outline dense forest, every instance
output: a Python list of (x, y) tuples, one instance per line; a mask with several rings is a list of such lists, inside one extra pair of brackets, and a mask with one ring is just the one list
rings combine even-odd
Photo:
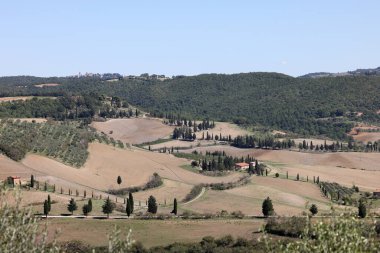
[[(358, 76), (314, 78), (297, 78), (275, 73), (247, 73), (230, 75), (218, 74), (207, 74), (187, 77), (181, 76), (162, 81), (154, 79), (122, 79), (111, 82), (105, 80), (100, 77), (83, 77), (41, 78), (24, 76), (0, 78), (0, 96), (30, 95), (43, 96), (81, 95), (86, 94), (113, 96), (117, 96), (131, 104), (157, 115), (166, 115), (167, 113), (180, 114), (189, 119), (201, 119), (208, 118), (213, 120), (230, 121), (240, 124), (250, 124), (284, 130), (304, 135), (323, 135), (337, 139), (345, 139), (345, 134), (353, 125), (355, 121), (380, 123), (380, 116), (376, 113), (380, 108), (380, 101), (377, 96), (380, 92), (380, 76)], [(41, 88), (33, 85), (43, 83), (58, 83), (58, 86)], [(364, 115), (358, 116), (358, 112)]]

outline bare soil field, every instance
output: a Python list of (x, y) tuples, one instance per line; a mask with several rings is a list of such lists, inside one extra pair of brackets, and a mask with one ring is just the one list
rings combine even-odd
[(206, 236), (213, 236), (217, 238), (230, 234), (235, 237), (241, 237), (249, 239), (257, 238), (260, 234), (252, 234), (259, 230), (263, 224), (263, 220), (252, 219), (248, 220), (161, 220), (104, 220), (82, 219), (72, 219), (71, 218), (56, 220), (49, 220), (48, 225), (51, 235), (58, 229), (61, 231), (58, 236), (57, 241), (62, 242), (73, 240), (79, 240), (92, 246), (108, 246), (108, 236), (113, 230), (115, 226), (121, 228), (123, 232), (127, 233), (129, 229), (132, 229), (132, 239), (143, 242), (144, 247), (150, 247), (170, 244), (177, 242), (197, 242)]
[[(289, 174), (295, 175), (299, 172), (301, 176), (320, 176), (321, 180), (336, 182), (348, 186), (356, 185), (367, 190), (373, 190), (379, 188), (380, 168), (380, 153), (347, 152), (327, 153), (309, 153), (281, 150), (240, 149), (228, 146), (212, 146), (210, 147), (204, 147), (196, 148), (196, 150), (204, 152), (207, 150), (211, 151), (220, 150), (224, 150), (227, 154), (235, 156), (243, 156), (250, 155), (256, 158), (260, 161), (269, 161), (283, 164), (280, 169), (280, 172), (285, 173), (289, 170)], [(195, 149), (190, 150), (186, 150), (183, 152), (191, 152)]]
[(329, 211), (329, 201), (323, 197), (320, 190), (317, 186), (310, 183), (269, 177), (253, 177), (251, 184), (224, 191), (216, 191), (208, 190), (204, 196), (184, 207), (193, 211), (202, 213), (214, 213), (218, 211), (225, 210), (231, 212), (239, 210), (248, 215), (262, 215), (262, 202), (267, 197), (271, 197), (276, 214), (286, 216), (297, 215), (303, 212), (307, 203), (313, 203), (317, 204), (320, 211)]
[(164, 204), (168, 205), (172, 205), (174, 198), (177, 198), (177, 201), (180, 201), (186, 197), (186, 196), (191, 190), (193, 186), (191, 185), (175, 181), (165, 179), (162, 181), (164, 181), (163, 185), (157, 188), (145, 191), (141, 191), (134, 194), (134, 198), (137, 199), (142, 200), (146, 200), (148, 199), (150, 195), (154, 196), (159, 204)]
[(233, 138), (239, 135), (244, 135), (251, 134), (253, 133), (240, 127), (235, 124), (226, 122), (215, 122), (215, 126), (213, 129), (202, 131), (196, 132), (196, 135), (198, 139), (202, 137), (202, 136), (204, 132), (205, 136), (207, 131), (211, 136), (213, 133), (214, 137), (216, 135), (222, 134), (222, 136), (226, 136), (231, 135), (232, 139)]
[(90, 155), (84, 167), (78, 169), (68, 166), (49, 158), (33, 154), (27, 155), (22, 164), (46, 176), (51, 176), (51, 183), (61, 184), (72, 183), (93, 189), (102, 190), (115, 189), (119, 188), (116, 182), (116, 178), (120, 175), (123, 181), (120, 187), (128, 187), (144, 185), (156, 171), (161, 177), (182, 183), (192, 185), (203, 183), (228, 182), (235, 181), (242, 175), (239, 173), (232, 173), (224, 177), (210, 177), (195, 173), (181, 168), (180, 166), (189, 162), (184, 159), (177, 158), (172, 155), (149, 152), (137, 149), (119, 149), (108, 145), (96, 143), (92, 143), (89, 147)]
[(173, 131), (174, 127), (169, 126), (162, 123), (161, 120), (156, 119), (142, 118), (134, 118), (132, 119), (112, 119), (105, 122), (94, 122), (90, 125), (99, 131), (100, 131), (117, 140), (120, 140), (125, 143), (139, 144), (156, 140), (162, 138), (168, 137)]
[(358, 134), (354, 135), (353, 136), (354, 139), (358, 141), (365, 142), (363, 143), (371, 142), (380, 141), (380, 132), (359, 132)]
[(61, 85), (57, 83), (48, 83), (46, 84), (39, 84), (33, 86), (40, 88), (47, 87), (55, 87)]
[(14, 161), (3, 155), (0, 155), (0, 180), (4, 180), (8, 178), (6, 177), (13, 176), (19, 176), (23, 178), (29, 179), (31, 174), (31, 169), (24, 165), (20, 163)]

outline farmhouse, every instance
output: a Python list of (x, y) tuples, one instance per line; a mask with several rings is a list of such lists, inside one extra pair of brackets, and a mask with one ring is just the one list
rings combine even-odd
[(10, 176), (7, 178), (8, 184), (15, 186), (20, 185), (21, 185), (21, 178), (17, 176)]
[(373, 194), (374, 197), (380, 198), (380, 189), (378, 189), (374, 191)]
[(236, 163), (235, 165), (235, 169), (238, 170), (247, 170), (249, 168), (249, 164), (247, 163), (241, 162), (243, 163)]

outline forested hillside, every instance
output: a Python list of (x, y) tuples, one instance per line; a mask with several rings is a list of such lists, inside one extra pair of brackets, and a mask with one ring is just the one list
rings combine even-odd
[[(247, 73), (230, 75), (216, 74), (208, 74), (186, 77), (177, 77), (163, 81), (152, 79), (127, 79), (111, 82), (105, 81), (98, 77), (63, 78), (9, 77), (0, 78), (0, 96), (29, 95), (46, 95), (60, 96), (65, 94), (74, 95), (92, 94), (114, 96), (118, 96), (133, 105), (140, 107), (153, 113), (176, 113), (193, 118), (203, 118), (207, 117), (213, 120), (232, 121), (242, 124), (254, 124), (293, 132), (308, 135), (325, 135), (335, 138), (344, 138), (345, 134), (353, 125), (354, 121), (380, 122), (380, 116), (376, 113), (380, 108), (380, 101), (377, 96), (380, 92), (380, 77), (374, 76), (362, 76), (330, 77), (313, 79), (303, 78), (297, 78), (275, 73)], [(39, 88), (32, 85), (51, 82), (59, 83), (59, 86)], [(357, 116), (356, 112), (363, 112), (362, 116)]]

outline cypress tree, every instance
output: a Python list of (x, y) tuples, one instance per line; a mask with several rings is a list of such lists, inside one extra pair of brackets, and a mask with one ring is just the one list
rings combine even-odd
[(109, 214), (111, 214), (112, 213), (114, 209), (114, 205), (109, 198), (109, 196), (105, 201), (102, 207), (102, 210), (104, 214), (107, 214), (107, 218), (109, 218)]
[(263, 201), (262, 208), (262, 212), (265, 217), (269, 217), (267, 216), (272, 215), (274, 214), (274, 210), (272, 202), (270, 198), (268, 197)]
[(129, 198), (127, 198), (126, 211), (128, 218), (130, 216), (132, 211), (131, 208), (131, 201), (130, 203)]
[(44, 210), (44, 214), (46, 218), (49, 213), (49, 205), (48, 200), (46, 200), (45, 199), (43, 208)]
[(88, 213), (92, 212), (93, 205), (92, 204), (92, 199), (89, 199), (88, 202), (87, 206), (88, 204)]
[(122, 182), (121, 176), (118, 176), (117, 179), (117, 185), (118, 183), (119, 187)]
[(49, 194), (47, 199), (48, 207), (48, 212), (52, 211), (51, 210), (51, 199)]
[(174, 198), (173, 209), (171, 213), (174, 213), (172, 214), (177, 215), (177, 200), (178, 199)]
[(299, 174), (297, 172), (296, 180), (299, 181)]
[(88, 204), (84, 204), (86, 205), (83, 205), (82, 210), (84, 215), (86, 216), (91, 212), (90, 209), (89, 205)]
[(148, 212), (153, 214), (157, 213), (157, 205), (155, 197), (151, 196), (150, 196), (148, 200)]
[(128, 197), (130, 202), (131, 208), (131, 213), (135, 212), (134, 211), (134, 201), (133, 197), (132, 192), (129, 192), (129, 197)]
[(361, 199), (360, 198), (358, 209), (358, 216), (361, 218), (365, 218), (367, 213), (366, 211), (366, 207), (364, 201)]
[(31, 175), (30, 186), (32, 188), (34, 188), (34, 183), (35, 179), (34, 181), (34, 175)]
[(68, 211), (71, 212), (72, 215), (74, 211), (77, 210), (77, 205), (74, 199), (72, 197), (67, 207)]

